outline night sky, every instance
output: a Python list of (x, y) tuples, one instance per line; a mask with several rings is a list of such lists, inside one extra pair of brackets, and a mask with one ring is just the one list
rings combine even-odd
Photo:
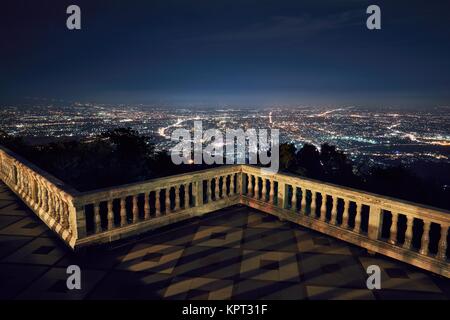
[[(427, 107), (450, 104), (450, 0), (415, 1), (411, 0), (370, 1), (358, 0), (279, 0), (275, 1), (257, 0), (199, 0), (123, 1), (7, 0), (0, 3), (0, 104), (18, 104), (47, 99), (107, 103), (225, 106), (312, 105), (342, 105)], [(66, 7), (71, 4), (80, 5), (82, 13), (82, 31), (71, 31), (66, 28)], [(377, 3), (382, 9), (382, 30), (371, 31), (366, 28), (366, 7)]]

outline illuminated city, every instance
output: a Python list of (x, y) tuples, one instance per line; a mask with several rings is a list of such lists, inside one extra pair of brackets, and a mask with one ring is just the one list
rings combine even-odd
[[(306, 316), (329, 318), (356, 316), (385, 319), (396, 315), (378, 305), (325, 305), (326, 300), (442, 300), (444, 304), (386, 304), (402, 313), (398, 318), (420, 318), (417, 308), (429, 317), (434, 312), (446, 315), (450, 292), (450, 0), (150, 0), (142, 1), (108, 0), (4, 0), (0, 7), (0, 301), (12, 309), (8, 314), (21, 317), (18, 311), (31, 310), (35, 315), (83, 318), (98, 316), (83, 307), (90, 306), (103, 319), (115, 318), (160, 317), (171, 319), (276, 319)], [(135, 300), (143, 306), (120, 303), (61, 305), (53, 300)], [(25, 307), (8, 301), (49, 300)]]
[(437, 107), (424, 109), (390, 108), (337, 107), (321, 108), (304, 106), (292, 107), (249, 108), (229, 107), (212, 108), (196, 107), (191, 108), (123, 105), (118, 106), (86, 103), (74, 103), (64, 106), (38, 104), (30, 106), (4, 106), (0, 108), (0, 126), (10, 134), (27, 137), (31, 142), (49, 141), (60, 138), (88, 138), (112, 128), (123, 127), (130, 127), (151, 138), (158, 150), (168, 150), (175, 144), (170, 139), (170, 133), (176, 128), (182, 127), (192, 131), (194, 120), (202, 120), (206, 128), (217, 128), (221, 130), (228, 128), (279, 128), (281, 133), (281, 142), (295, 143), (298, 147), (307, 142), (318, 147), (326, 142), (336, 146), (350, 155), (356, 161), (369, 159), (375, 163), (387, 163), (398, 160), (405, 164), (419, 160), (443, 163), (450, 163), (450, 135), (447, 127), (450, 122), (450, 107)]

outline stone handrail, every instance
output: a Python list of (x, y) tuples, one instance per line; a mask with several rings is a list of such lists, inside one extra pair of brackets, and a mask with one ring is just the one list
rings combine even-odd
[(371, 252), (377, 252), (450, 278), (447, 247), (450, 216), (447, 211), (301, 177), (285, 174), (270, 174), (250, 165), (238, 165), (226, 166), (81, 193), (23, 159), (5, 148), (0, 147), (0, 178), (54, 231), (73, 249), (92, 244), (108, 242), (142, 233), (155, 228), (238, 204), (243, 204), (367, 249)]
[(25, 202), (48, 227), (59, 235), (64, 242), (73, 248), (78, 237), (77, 231), (75, 207), (73, 205), (73, 200), (78, 194), (78, 192), (51, 175), (47, 173), (8, 149), (0, 146), (0, 178), (21, 200)]
[[(259, 168), (248, 166), (242, 166), (243, 179), (242, 198), (241, 202), (246, 205), (329, 235), (346, 241), (367, 249), (371, 252), (377, 252), (450, 278), (450, 269), (447, 257), (448, 236), (450, 223), (450, 212), (443, 210), (340, 186), (286, 174), (266, 175)], [(430, 241), (432, 234), (435, 241)]]
[(83, 193), (75, 199), (74, 203), (77, 213), (77, 222), (79, 239), (77, 245), (107, 242), (144, 232), (155, 228), (234, 205), (240, 202), (238, 179), (242, 166), (226, 166), (156, 179)]

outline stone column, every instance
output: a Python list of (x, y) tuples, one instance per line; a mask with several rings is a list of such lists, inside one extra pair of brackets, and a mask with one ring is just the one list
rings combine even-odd
[(60, 224), (61, 222), (61, 217), (60, 206), (59, 197), (55, 196), (52, 196), (53, 200), (54, 211), (54, 215), (53, 216), (56, 222)]
[(219, 195), (220, 198), (224, 198), (227, 194), (226, 180), (226, 176), (220, 176), (222, 177), (218, 177), (218, 179), (219, 183), (221, 179), (222, 182)]
[(160, 216), (161, 214), (161, 198), (160, 200), (161, 193), (161, 189), (156, 189), (155, 192), (155, 216)]
[(254, 197), (254, 198), (258, 200), (259, 198), (259, 177), (257, 176), (255, 176)]
[(442, 226), (441, 224), (441, 233), (438, 245), (438, 249), (437, 258), (441, 260), (446, 260), (447, 242), (448, 231), (449, 227), (447, 226)]
[(42, 189), (40, 182), (39, 183), (39, 178), (36, 179), (37, 191), (37, 207), (40, 208), (42, 207), (42, 191), (41, 187)]
[(138, 221), (139, 219), (138, 201), (138, 197), (139, 196), (135, 195), (133, 196), (132, 197), (132, 216), (133, 214), (132, 222), (134, 223)]
[(414, 218), (411, 216), (407, 216), (406, 225), (407, 227), (405, 233), (405, 239), (403, 244), (403, 248), (407, 249), (411, 249), (412, 245), (413, 233), (413, 224)]
[[(201, 181), (197, 181), (194, 183), (192, 185), (195, 190), (193, 190), (194, 204), (195, 207), (203, 205), (204, 198), (203, 197), (203, 180), (199, 180)], [(187, 193), (189, 194), (189, 189), (187, 189)], [(189, 206), (189, 201), (188, 204)], [(195, 189), (194, 187), (195, 185)]]
[(100, 204), (98, 203), (94, 203), (94, 222), (95, 233), (99, 233), (102, 231), (101, 226), (100, 206)]
[(321, 195), (320, 215), (320, 220), (322, 221), (326, 221), (326, 206), (327, 196), (326, 194), (322, 192)]
[(270, 187), (269, 196), (269, 203), (273, 205), (274, 203), (274, 190), (275, 186), (274, 181), (271, 177), (269, 187)]
[(253, 189), (253, 181), (252, 177), (253, 177), (252, 175), (248, 175), (248, 186), (247, 195), (248, 197), (252, 197), (254, 196)]
[(286, 188), (286, 184), (282, 182), (279, 181), (278, 184), (277, 200), (277, 204), (279, 208), (285, 208), (285, 204)]
[(127, 223), (126, 203), (126, 197), (124, 197), (120, 199), (120, 226), (122, 227), (126, 225)]
[(113, 201), (111, 200), (110, 199), (107, 203), (107, 217), (108, 223), (107, 227), (109, 231), (110, 230), (113, 229), (114, 225), (114, 218), (113, 205)]
[(306, 215), (306, 190), (303, 186), (301, 189), (300, 210), (300, 212)]
[(428, 251), (429, 251), (428, 247), (429, 243), (430, 222), (425, 220), (423, 220), (423, 232), (421, 240), (421, 247), (419, 252), (423, 255), (428, 255)]
[(239, 195), (242, 196), (244, 192), (244, 175), (241, 170), (240, 172), (236, 174), (236, 190)]
[(338, 201), (338, 197), (334, 196), (332, 196), (332, 207), (330, 220), (331, 224), (336, 225), (337, 223), (337, 211)]
[(383, 217), (381, 208), (380, 207), (375, 205), (371, 205), (370, 208), (369, 218), (368, 229), (368, 237), (373, 240), (378, 240), (380, 235)]
[(150, 208), (149, 197), (149, 193), (147, 190), (144, 195), (144, 219), (146, 220), (150, 218)]
[(231, 174), (230, 177), (230, 196), (233, 196), (235, 193), (234, 188), (235, 190), (235, 174)]
[(311, 191), (311, 200), (310, 213), (312, 217), (315, 217), (316, 215), (317, 197), (317, 195), (316, 191), (312, 190)]
[(174, 211), (178, 211), (180, 208), (180, 188), (178, 185), (174, 187), (175, 195), (175, 204)]
[(261, 177), (262, 181), (261, 200), (265, 202), (267, 201), (267, 184), (266, 186), (267, 182), (266, 180), (263, 176), (262, 179)]
[(184, 183), (183, 186), (184, 193), (183, 200), (184, 198), (183, 203), (183, 209), (187, 209), (188, 208), (189, 198), (189, 193), (188, 184), (186, 183)]
[(215, 177), (214, 180), (216, 182), (214, 188), (214, 201), (215, 201), (219, 200), (220, 196), (220, 192), (219, 185), (220, 181), (219, 177)]
[(212, 191), (211, 178), (208, 178), (207, 183), (207, 202), (210, 203), (211, 203), (212, 199)]
[(342, 227), (346, 228), (348, 227), (349, 215), (349, 201), (348, 199), (344, 199), (343, 215), (342, 218)]
[(171, 210), (170, 191), (171, 187), (167, 187), (166, 189), (165, 187), (165, 212), (166, 214), (171, 212)]
[(298, 201), (297, 188), (294, 184), (292, 187), (292, 204), (291, 208), (296, 214), (297, 210), (297, 203)]
[(359, 233), (361, 232), (361, 228), (362, 210), (362, 203), (358, 203), (357, 201), (356, 206), (355, 224), (355, 232)]
[(394, 245), (397, 243), (397, 239), (398, 221), (398, 214), (394, 212), (392, 212), (392, 223), (390, 229), (390, 235), (389, 240), (388, 242)]
[(47, 203), (47, 211), (49, 215), (49, 216), (53, 217), (54, 213), (53, 201), (51, 192), (47, 188), (47, 199), (46, 197)]

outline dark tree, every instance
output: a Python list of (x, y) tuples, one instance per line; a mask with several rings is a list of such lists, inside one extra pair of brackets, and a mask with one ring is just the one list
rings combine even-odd
[(304, 171), (308, 177), (319, 179), (323, 176), (323, 170), (320, 161), (320, 154), (316, 147), (310, 144), (306, 144), (296, 153), (296, 162), (297, 166), (300, 171)]

